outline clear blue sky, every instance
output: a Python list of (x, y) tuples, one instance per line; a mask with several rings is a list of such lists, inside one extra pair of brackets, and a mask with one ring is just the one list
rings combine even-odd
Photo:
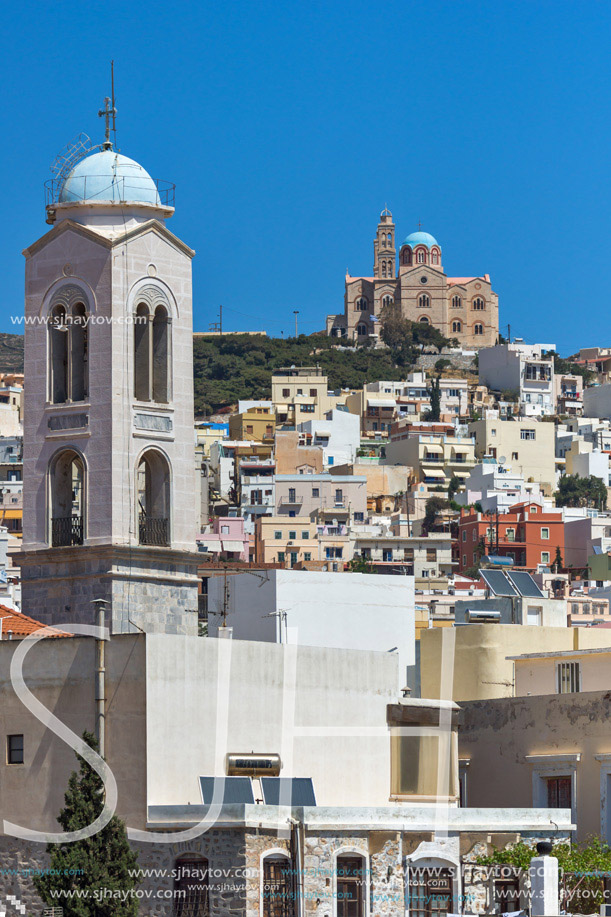
[(400, 240), (422, 223), (442, 244), (444, 267), (451, 276), (490, 273), (501, 304), (501, 323), (530, 341), (556, 342), (563, 354), (593, 343), (611, 344), (608, 326), (610, 250), (610, 4), (591, 0), (389, 2), (206, 2), (23, 2), (3, 7), (3, 132), (4, 214), (1, 243), (4, 283), (0, 330), (15, 330), (9, 316), (23, 309), (23, 248), (45, 231), (43, 185), (55, 154), (81, 129), (100, 142), (103, 128), (96, 114), (109, 87), (108, 60), (115, 57), (119, 147), (156, 177), (177, 182), (177, 210), (169, 227), (197, 251), (194, 267), (195, 328), (205, 331), (223, 303), (227, 330), (266, 329), (270, 334), (293, 333), (293, 309), (300, 310), (300, 331), (323, 329), (326, 312), (342, 311), (344, 273), (371, 273), (372, 241), (379, 212), (387, 202), (394, 215)]

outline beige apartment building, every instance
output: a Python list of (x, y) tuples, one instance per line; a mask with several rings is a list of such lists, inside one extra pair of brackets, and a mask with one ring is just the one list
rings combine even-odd
[(475, 463), (475, 441), (470, 438), (444, 433), (430, 432), (415, 432), (401, 428), (392, 434), (386, 449), (386, 461), (390, 464), (399, 464), (411, 466), (414, 470), (418, 482), (426, 484), (430, 488), (439, 488), (446, 490), (453, 476), (457, 476), (462, 483), (468, 478)]
[(374, 242), (373, 276), (345, 276), (344, 314), (327, 315), (327, 332), (330, 336), (363, 342), (378, 339), (381, 313), (384, 307), (399, 305), (403, 316), (411, 320), (436, 327), (448, 338), (457, 339), (463, 347), (481, 347), (494, 345), (498, 337), (498, 297), (492, 288), (489, 274), (472, 277), (448, 277), (443, 269), (441, 246), (430, 233), (419, 231), (411, 233), (400, 246), (398, 258), (394, 223), (390, 211), (386, 209), (381, 213)]
[(514, 473), (521, 474), (526, 482), (537, 482), (548, 497), (555, 489), (555, 425), (550, 422), (541, 422), (533, 419), (513, 420), (504, 420), (487, 418), (469, 423), (469, 431), (475, 438), (475, 455), (479, 461), (486, 456), (495, 457), (499, 463), (509, 465)]
[(276, 470), (277, 474), (318, 474), (323, 472), (323, 466), (324, 452), (322, 447), (302, 444), (303, 434), (289, 430), (281, 431), (277, 430), (275, 438), (275, 448)]
[(329, 392), (327, 376), (322, 373), (319, 367), (289, 367), (276, 370), (271, 376), (272, 399), (278, 425), (290, 427), (309, 420), (322, 420), (327, 413), (345, 400), (345, 394)]
[(255, 563), (276, 563), (285, 564), (288, 568), (293, 567), (299, 563), (308, 563), (318, 558), (317, 524), (309, 519), (289, 519), (285, 516), (262, 516), (257, 519), (255, 525)]
[(389, 572), (393, 570), (409, 575), (414, 575), (419, 586), (418, 579), (430, 584), (434, 581), (445, 580), (453, 574), (452, 541), (448, 533), (431, 533), (428, 537), (409, 536), (405, 534), (393, 534), (376, 535), (355, 533), (353, 536), (354, 552), (353, 556), (361, 558), (369, 563), (379, 572)]
[[(457, 702), (514, 696), (514, 657), (525, 653), (603, 647), (611, 641), (609, 630), (592, 627), (554, 627), (523, 624), (473, 623), (455, 627), (422, 631), (420, 636), (421, 658), (421, 696), (450, 699)], [(474, 607), (485, 608), (487, 603), (474, 598)]]
[(607, 843), (611, 842), (611, 734), (608, 728), (611, 680), (611, 646), (536, 652), (509, 657), (515, 668), (515, 696), (461, 704), (464, 719), (459, 738), (459, 754), (463, 769), (467, 771), (469, 805), (479, 806), (511, 804), (570, 808), (578, 842), (597, 834)]
[(275, 433), (276, 421), (275, 413), (267, 407), (254, 406), (243, 412), (231, 415), (229, 419), (229, 439), (235, 441), (254, 441), (264, 443), (273, 442)]
[(321, 520), (346, 522), (350, 521), (363, 522), (367, 511), (367, 479), (363, 476), (353, 476), (335, 475), (330, 474), (308, 474), (276, 475), (276, 514), (293, 518), (308, 519), (315, 514)]

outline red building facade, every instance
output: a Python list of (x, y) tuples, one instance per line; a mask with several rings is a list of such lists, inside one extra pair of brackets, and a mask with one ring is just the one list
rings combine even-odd
[(482, 555), (492, 554), (511, 558), (515, 566), (535, 571), (539, 564), (552, 565), (555, 561), (558, 547), (564, 562), (564, 524), (561, 512), (544, 512), (537, 503), (520, 503), (511, 507), (508, 513), (499, 514), (491, 513), (484, 514), (473, 511), (461, 512), (458, 530), (458, 564), (461, 572), (474, 566)]

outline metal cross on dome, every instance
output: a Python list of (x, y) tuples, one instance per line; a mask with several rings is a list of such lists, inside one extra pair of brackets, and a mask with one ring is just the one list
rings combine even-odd
[(112, 116), (112, 129), (115, 134), (116, 141), (116, 117), (117, 111), (115, 106), (114, 83), (114, 61), (111, 61), (111, 97), (104, 98), (104, 108), (99, 110), (98, 117), (105, 117), (105, 141), (103, 145), (104, 149), (112, 149), (112, 144), (110, 140), (110, 119)]

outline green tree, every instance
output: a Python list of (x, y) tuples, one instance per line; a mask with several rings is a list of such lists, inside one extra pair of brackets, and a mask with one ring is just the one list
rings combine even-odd
[[(570, 914), (591, 914), (598, 911), (600, 904), (604, 903), (603, 886), (603, 875), (611, 872), (611, 848), (594, 835), (584, 843), (579, 844), (561, 843), (554, 845), (551, 855), (558, 859), (559, 866), (564, 873), (564, 881), (566, 896), (563, 901), (563, 909)], [(505, 865), (527, 870), (531, 859), (537, 855), (535, 846), (522, 841), (505, 849), (496, 849), (491, 855), (478, 857), (476, 861), (479, 865)]]
[(371, 564), (362, 556), (353, 557), (348, 564), (348, 568), (350, 572), (355, 572), (369, 574), (373, 574), (375, 571)]
[[(138, 899), (129, 895), (137, 886), (137, 856), (129, 846), (125, 825), (116, 815), (105, 827), (92, 837), (72, 843), (49, 844), (46, 849), (50, 857), (49, 872), (34, 876), (36, 890), (45, 903), (51, 907), (61, 905), (65, 917), (134, 917), (138, 912)], [(80, 771), (71, 773), (63, 807), (57, 819), (64, 831), (74, 831), (89, 825), (98, 817), (103, 808), (103, 782), (85, 760), (77, 755)], [(91, 733), (83, 732), (83, 740), (97, 752), (97, 741)], [(62, 892), (82, 891), (87, 897), (63, 897)]]
[(593, 507), (601, 510), (606, 509), (607, 501), (607, 489), (602, 479), (591, 475), (586, 478), (576, 475), (564, 475), (560, 480), (558, 490), (555, 495), (557, 507)]
[(461, 480), (457, 475), (453, 474), (448, 485), (448, 500), (452, 503), (455, 495), (459, 490), (461, 486)]
[(441, 398), (440, 383), (440, 374), (432, 378), (430, 385), (427, 389), (430, 401), (430, 409), (426, 414), (425, 418), (427, 421), (438, 422), (440, 418)]
[(559, 545), (557, 546), (554, 561), (552, 567), (553, 571), (557, 573), (561, 572), (563, 565), (563, 561)]
[(431, 497), (426, 501), (425, 510), (425, 515), (422, 524), (422, 531), (426, 536), (433, 529), (436, 523), (438, 515), (445, 509), (449, 508), (449, 501), (441, 497)]

